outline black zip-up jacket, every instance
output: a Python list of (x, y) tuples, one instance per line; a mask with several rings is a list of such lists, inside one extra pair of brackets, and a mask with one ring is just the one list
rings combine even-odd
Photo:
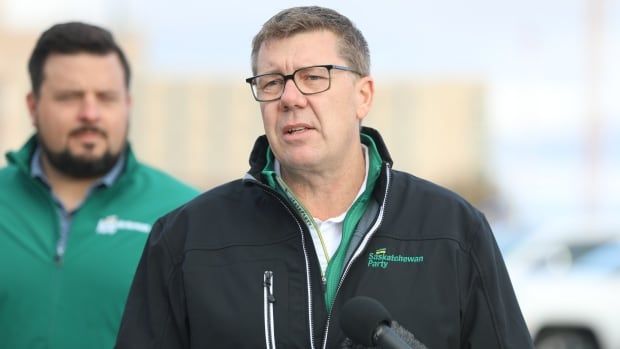
[(319, 265), (310, 234), (302, 220), (285, 198), (262, 182), (261, 171), (265, 167), (266, 136), (258, 138), (250, 159), (251, 169), (246, 177), (208, 191), (179, 209), (161, 218), (153, 228), (132, 285), (117, 341), (118, 349), (161, 348), (339, 348), (346, 338), (340, 328), (340, 312), (345, 301), (357, 295), (369, 296), (381, 302), (398, 322), (430, 349), (481, 348), (527, 349), (533, 347), (502, 258), (488, 224), (482, 214), (454, 193), (408, 174), (391, 169), (391, 160), (379, 133), (364, 127), (363, 132), (372, 136), (384, 161), (383, 169), (374, 189), (372, 202), (358, 225), (331, 312), (327, 313)]

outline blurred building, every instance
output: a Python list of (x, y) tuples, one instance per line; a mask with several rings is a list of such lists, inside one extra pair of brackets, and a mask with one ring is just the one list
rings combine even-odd
[[(154, 72), (144, 71), (145, 66), (138, 39), (129, 35), (115, 33), (128, 53), (135, 74), (132, 86), (134, 102), (129, 136), (139, 157), (146, 162), (169, 172), (203, 189), (241, 177), (248, 167), (248, 156), (255, 139), (263, 133), (259, 108), (242, 76), (208, 77), (195, 76), (191, 78), (167, 77)], [(381, 131), (395, 161), (395, 168), (407, 171), (454, 189), (475, 203), (483, 204), (492, 194), (486, 176), (486, 138), (484, 106), (485, 91), (482, 82), (465, 80), (418, 80), (413, 78), (406, 81), (377, 80), (375, 104), (365, 124)], [(15, 32), (3, 27), (0, 20), (0, 45), (2, 52), (0, 63), (0, 153), (18, 148), (33, 131), (25, 104), (25, 95), (30, 90), (26, 65), (30, 53), (40, 33)], [(0, 165), (6, 164), (3, 156)]]
[(475, 202), (483, 202), (490, 194), (491, 187), (486, 178), (487, 169), (486, 138), (484, 107), (484, 98), (485, 92), (483, 84), (477, 81), (455, 80), (417, 80), (413, 77), (410, 81), (398, 82), (378, 82), (376, 103), (366, 124), (380, 129), (392, 154), (396, 169), (401, 169), (443, 185), (455, 190)]
[[(0, 26), (0, 47), (2, 51), (0, 61), (0, 150), (3, 154), (8, 148), (12, 148), (24, 141), (24, 135), (27, 135), (31, 129), (25, 102), (25, 97), (29, 87), (27, 71), (26, 65), (27, 59), (36, 38), (32, 35), (16, 32), (11, 32)], [(5, 163), (4, 157), (1, 158), (0, 165)]]

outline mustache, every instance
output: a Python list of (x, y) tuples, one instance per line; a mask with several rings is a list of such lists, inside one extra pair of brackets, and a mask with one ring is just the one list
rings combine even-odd
[(94, 132), (99, 134), (102, 136), (107, 138), (107, 132), (99, 127), (86, 125), (74, 129), (70, 131), (69, 135), (71, 136), (78, 135), (85, 132)]

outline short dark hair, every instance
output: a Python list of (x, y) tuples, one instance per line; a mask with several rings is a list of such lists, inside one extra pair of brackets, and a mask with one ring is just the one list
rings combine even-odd
[(302, 7), (295, 7), (283, 10), (275, 15), (266, 22), (252, 41), (251, 61), (253, 73), (257, 75), (257, 57), (262, 44), (267, 41), (283, 39), (299, 33), (324, 30), (332, 31), (339, 39), (339, 53), (351, 67), (365, 76), (370, 75), (370, 56), (367, 42), (361, 32), (348, 18), (334, 10), (317, 6), (304, 6)]
[(122, 65), (124, 71), (126, 88), (129, 88), (130, 78), (131, 74), (129, 64), (124, 53), (115, 40), (111, 32), (103, 28), (93, 25), (80, 22), (68, 22), (54, 25), (43, 33), (39, 38), (29, 59), (28, 66), (33, 94), (38, 95), (44, 78), (43, 73), (43, 69), (46, 59), (53, 53), (66, 54), (89, 53), (99, 55), (104, 55), (110, 53), (116, 53)]

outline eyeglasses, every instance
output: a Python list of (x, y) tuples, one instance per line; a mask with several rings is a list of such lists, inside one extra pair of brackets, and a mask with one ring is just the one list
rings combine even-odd
[(286, 75), (279, 73), (273, 73), (263, 74), (248, 78), (245, 81), (250, 84), (254, 98), (260, 102), (265, 102), (274, 101), (280, 99), (283, 94), (286, 83), (289, 79), (293, 80), (294, 84), (301, 93), (305, 95), (310, 95), (320, 93), (328, 90), (331, 86), (331, 70), (335, 69), (352, 72), (361, 75), (358, 71), (348, 67), (336, 65), (319, 65), (315, 66), (305, 67), (295, 70), (291, 75)]

